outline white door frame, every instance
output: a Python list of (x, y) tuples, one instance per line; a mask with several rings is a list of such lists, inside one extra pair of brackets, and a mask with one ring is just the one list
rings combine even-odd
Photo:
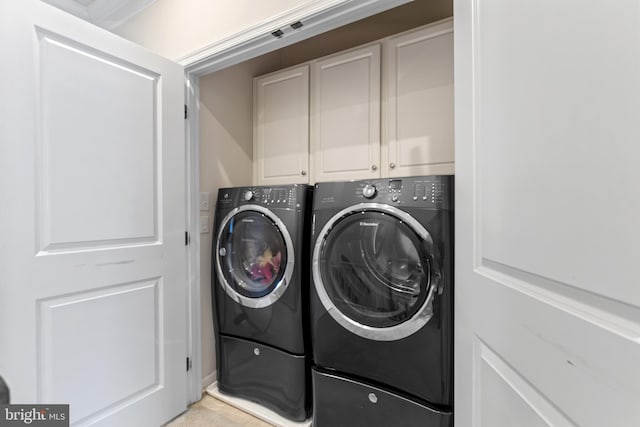
[[(199, 194), (199, 79), (203, 76), (333, 29), (412, 1), (413, 0), (323, 0), (314, 2), (308, 2), (301, 6), (275, 16), (258, 25), (207, 46), (183, 57), (177, 61), (185, 67), (186, 84), (185, 91), (189, 119), (186, 128), (187, 174), (187, 222), (191, 241), (189, 247), (189, 309), (188, 352), (191, 356), (192, 366), (188, 380), (188, 401), (193, 402), (200, 400), (203, 387), (201, 380), (201, 322), (200, 267)], [(299, 21), (304, 26), (294, 30), (290, 25)], [(271, 34), (278, 29), (283, 33), (279, 38)]]

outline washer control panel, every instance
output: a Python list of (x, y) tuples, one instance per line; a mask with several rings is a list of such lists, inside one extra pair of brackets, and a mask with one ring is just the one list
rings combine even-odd
[(239, 206), (247, 204), (253, 204), (273, 208), (282, 208), (299, 209), (304, 202), (306, 186), (260, 186), (240, 188), (236, 188), (220, 189), (218, 196), (218, 203), (222, 206), (228, 205)]

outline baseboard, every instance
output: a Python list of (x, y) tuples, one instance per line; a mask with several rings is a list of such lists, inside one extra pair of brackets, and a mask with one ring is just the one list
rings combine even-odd
[(217, 375), (216, 370), (208, 375), (202, 378), (201, 385), (202, 383), (202, 392), (206, 392), (209, 387), (214, 385), (216, 383)]
[(220, 392), (217, 386), (217, 382), (215, 382), (206, 389), (206, 393), (219, 400), (237, 408), (258, 418), (276, 427), (311, 427), (311, 419), (303, 422), (294, 422), (285, 418), (274, 412), (256, 403), (243, 399), (226, 395)]

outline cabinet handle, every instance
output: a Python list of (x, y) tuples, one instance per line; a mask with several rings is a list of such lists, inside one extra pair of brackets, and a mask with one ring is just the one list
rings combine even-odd
[(377, 166), (376, 165), (372, 165), (371, 168), (371, 170), (375, 171), (377, 170)]
[(305, 176), (306, 175), (306, 171), (303, 170), (300, 172), (302, 176)]
[(391, 169), (395, 168), (396, 164), (395, 166), (395, 162), (394, 164), (393, 162), (389, 164), (389, 166)]

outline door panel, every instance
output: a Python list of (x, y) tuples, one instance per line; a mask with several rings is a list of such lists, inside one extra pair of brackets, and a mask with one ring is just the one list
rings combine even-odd
[[(157, 278), (130, 284), (119, 285), (77, 294), (38, 301), (39, 325), (38, 329), (39, 343), (38, 357), (41, 370), (40, 399), (45, 402), (73, 402), (73, 412), (75, 420), (82, 420), (89, 416), (102, 413), (122, 401), (129, 403), (161, 385), (161, 351), (164, 338), (160, 335), (161, 321), (160, 308), (156, 302), (161, 291), (161, 283)], [(87, 379), (95, 376), (99, 372), (110, 372), (109, 380), (91, 392), (77, 397), (77, 391), (87, 387)], [(137, 366), (134, 371), (128, 366)], [(130, 327), (133, 320), (136, 327)]]
[(36, 155), (40, 162), (37, 169), (40, 198), (39, 208), (41, 245), (40, 250), (120, 244), (138, 240), (152, 242), (158, 239), (157, 208), (158, 170), (158, 113), (162, 109), (156, 104), (163, 99), (157, 93), (159, 75), (90, 47), (38, 29), (36, 79), (40, 84), (39, 113), (37, 123), (40, 130)]
[(640, 289), (636, 287), (640, 206), (637, 189), (640, 127), (635, 114), (640, 108), (640, 57), (629, 53), (640, 50), (640, 41), (635, 35), (640, 21), (639, 6), (627, 1), (614, 10), (602, 3), (564, 2), (508, 2), (493, 0), (480, 2), (456, 1), (456, 288), (456, 419), (463, 425), (493, 426), (514, 425), (508, 420), (520, 417), (531, 425), (635, 425), (640, 418), (640, 372), (636, 366), (640, 356)]
[(480, 420), (480, 425), (493, 426), (524, 426), (541, 427), (550, 425), (555, 426), (574, 426), (560, 412), (542, 399), (539, 393), (528, 384), (499, 357), (479, 341), (475, 341), (476, 361), (475, 371), (477, 376), (476, 391), (477, 395), (481, 396), (475, 419)]
[(0, 4), (0, 47), (12, 67), (0, 67), (2, 126), (0, 130), (0, 197), (4, 202), (0, 214), (2, 244), (0, 254), (0, 371), (11, 388), (13, 403), (69, 403), (72, 425), (159, 425), (186, 409), (186, 253), (184, 244), (185, 216), (184, 73), (182, 67), (37, 0)]

